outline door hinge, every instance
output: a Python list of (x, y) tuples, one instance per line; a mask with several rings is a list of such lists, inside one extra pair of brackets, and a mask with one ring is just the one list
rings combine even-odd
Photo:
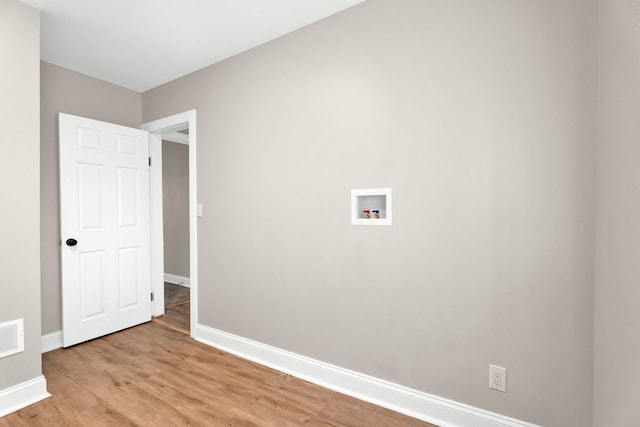
[(152, 164), (152, 161), (150, 156), (148, 159), (149, 166), (153, 165)]
[(153, 301), (154, 301), (154, 294), (152, 291), (150, 295), (150, 300)]

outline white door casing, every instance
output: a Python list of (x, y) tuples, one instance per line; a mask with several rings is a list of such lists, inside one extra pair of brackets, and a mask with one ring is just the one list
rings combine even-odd
[[(60, 113), (59, 121), (62, 287), (63, 319), (63, 345), (66, 347), (149, 321), (151, 317), (151, 285), (149, 199), (149, 139), (146, 131)], [(76, 245), (71, 241), (67, 243), (68, 239), (76, 239)]]
[[(163, 295), (164, 270), (163, 253), (163, 237), (162, 192), (162, 136), (180, 129), (188, 128), (189, 164), (189, 216), (190, 250), (190, 322), (191, 336), (195, 338), (195, 333), (198, 322), (198, 279), (197, 204), (196, 200), (197, 188), (197, 171), (196, 152), (197, 142), (196, 109), (183, 112), (159, 119), (143, 124), (142, 128), (150, 133), (150, 150), (152, 159), (151, 174), (151, 194), (152, 250), (152, 280), (154, 292), (158, 296)], [(155, 298), (153, 311), (155, 316), (162, 316), (164, 312), (164, 298)]]

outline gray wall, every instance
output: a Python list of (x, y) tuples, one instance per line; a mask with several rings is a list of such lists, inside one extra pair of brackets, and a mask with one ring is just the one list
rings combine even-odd
[[(595, 163), (597, 108), (597, 1), (405, 0), (371, 0), (283, 38), (142, 94), (145, 122), (194, 108), (198, 111), (198, 199), (205, 207), (199, 223), (199, 316), (202, 324), (451, 399), (546, 426), (588, 426), (592, 418), (592, 322), (595, 219)], [(353, 227), (349, 221), (349, 190), (385, 186), (394, 188), (394, 226), (386, 228)], [(508, 368), (508, 394), (491, 391), (486, 386), (489, 362)]]
[(162, 145), (163, 181), (163, 221), (164, 243), (164, 272), (188, 278), (190, 274), (189, 221), (189, 149), (188, 145), (171, 142), (163, 140)]
[(123, 125), (138, 128), (142, 124), (141, 94), (124, 88), (71, 71), (45, 62), (41, 62), (41, 127), (40, 131), (41, 145), (40, 149), (41, 191), (40, 209), (41, 215), (40, 253), (42, 260), (41, 269), (42, 291), (42, 333), (46, 334), (62, 330), (61, 303), (60, 255), (59, 177), (58, 156), (58, 113), (62, 112)]
[(598, 206), (595, 308), (594, 425), (600, 427), (636, 425), (640, 416), (638, 398), (640, 394), (640, 310), (638, 306), (640, 299), (640, 191), (640, 28), (637, 2), (624, 0), (607, 0), (601, 2), (601, 58), (600, 135), (598, 155)]
[(1, 190), (0, 221), (0, 266), (2, 273), (2, 284), (0, 288), (0, 323), (20, 318), (24, 319), (25, 351), (11, 356), (0, 359), (0, 391), (42, 375), (40, 349), (40, 267), (39, 242), (39, 118), (39, 11), (16, 0), (0, 0), (0, 57), (2, 61), (0, 68), (0, 117), (2, 121), (2, 154), (0, 158), (0, 182)]

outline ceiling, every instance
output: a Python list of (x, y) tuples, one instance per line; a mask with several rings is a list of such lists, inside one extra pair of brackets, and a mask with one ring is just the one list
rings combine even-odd
[(142, 92), (262, 44), (359, 3), (365, 0), (21, 0), (41, 10), (41, 60), (137, 91)]

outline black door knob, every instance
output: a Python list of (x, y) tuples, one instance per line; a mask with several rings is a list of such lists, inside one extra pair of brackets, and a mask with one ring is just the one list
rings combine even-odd
[(78, 241), (72, 238), (71, 238), (66, 240), (66, 245), (71, 247), (77, 245)]

